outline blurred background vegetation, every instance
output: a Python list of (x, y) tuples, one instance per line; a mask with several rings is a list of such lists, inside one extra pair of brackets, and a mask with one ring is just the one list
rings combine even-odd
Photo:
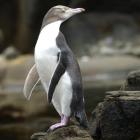
[[(53, 6), (58, 5), (64, 5), (72, 7), (82, 7), (86, 9), (86, 12), (71, 18), (61, 26), (61, 31), (65, 34), (67, 42), (74, 52), (79, 62), (82, 71), (85, 94), (86, 102), (86, 110), (89, 117), (98, 102), (103, 100), (106, 91), (111, 90), (119, 90), (124, 83), (125, 79), (130, 71), (136, 70), (140, 68), (140, 0), (118, 0), (114, 1), (110, 0), (46, 0), (0, 0), (0, 89), (0, 139), (11, 140), (28, 140), (30, 136), (33, 132), (47, 128), (58, 116), (53, 108), (48, 107), (46, 96), (45, 94), (39, 94), (43, 92), (41, 85), (39, 85), (32, 98), (31, 101), (27, 101), (23, 96), (22, 91), (24, 81), (29, 70), (34, 63), (34, 59), (33, 54), (35, 45), (40, 29), (43, 17), (48, 10)], [(51, 119), (47, 118), (51, 117)]]

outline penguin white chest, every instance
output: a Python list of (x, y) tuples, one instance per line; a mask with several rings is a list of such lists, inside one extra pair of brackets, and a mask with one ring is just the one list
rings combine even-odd
[[(37, 68), (38, 73), (44, 88), (47, 93), (52, 76), (54, 73), (58, 63), (57, 61), (58, 57), (58, 52), (59, 54), (60, 50), (57, 46), (56, 41), (56, 39), (59, 33), (59, 28), (61, 23), (59, 20), (58, 22), (52, 23), (43, 28), (39, 36), (35, 49), (35, 61)], [(65, 114), (66, 116), (70, 116), (71, 110), (70, 112), (70, 107), (72, 96), (72, 87), (70, 78), (68, 73), (66, 72), (65, 72), (60, 79), (58, 84), (56, 88), (55, 87), (55, 92), (53, 95), (52, 102), (54, 106), (59, 114)]]
[[(46, 76), (49, 81), (51, 77), (57, 64), (57, 55), (60, 50), (57, 46), (56, 41), (56, 39), (59, 33), (59, 30), (60, 22), (54, 22), (44, 27), (40, 33), (38, 40), (36, 44), (35, 51), (35, 60), (40, 77), (43, 81), (46, 80)], [(44, 78), (45, 76), (45, 80)]]

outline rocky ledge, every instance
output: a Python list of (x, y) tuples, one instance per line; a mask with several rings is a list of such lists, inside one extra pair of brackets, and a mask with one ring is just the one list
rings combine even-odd
[(93, 140), (92, 138), (87, 131), (75, 125), (70, 125), (72, 126), (64, 127), (60, 128), (52, 132), (47, 132), (49, 133), (42, 132), (34, 133), (31, 137), (32, 140)]
[(112, 91), (114, 92), (110, 92), (106, 93), (108, 94), (105, 98), (103, 102), (99, 103), (95, 110), (92, 112), (92, 116), (90, 122), (90, 128), (92, 136), (95, 140), (138, 140), (139, 137), (140, 139), (140, 91)]
[(127, 78), (123, 87), (123, 90), (136, 91), (140, 91), (140, 70), (135, 70), (137, 71), (133, 71), (128, 74)]

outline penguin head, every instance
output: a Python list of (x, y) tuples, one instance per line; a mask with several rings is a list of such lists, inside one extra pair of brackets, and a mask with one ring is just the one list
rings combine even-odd
[(50, 22), (54, 22), (59, 20), (63, 22), (73, 16), (86, 10), (82, 8), (70, 8), (65, 6), (59, 5), (57, 6), (55, 6), (50, 9), (47, 13), (44, 18), (44, 21), (46, 21), (50, 23)]

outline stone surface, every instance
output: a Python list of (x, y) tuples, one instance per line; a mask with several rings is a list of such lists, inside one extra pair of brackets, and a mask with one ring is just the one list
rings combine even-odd
[[(41, 92), (34, 92), (29, 102), (24, 96), (22, 92), (15, 93), (11, 92), (9, 93), (0, 91), (0, 123), (13, 122), (19, 122), (30, 117), (44, 116), (48, 116), (48, 107), (47, 98), (46, 94), (42, 94)], [(51, 114), (50, 112), (49, 114)]]
[[(129, 72), (140, 67), (139, 62), (140, 64), (139, 58), (134, 57), (130, 56), (122, 56), (119, 55), (115, 56), (106, 56), (98, 57), (100, 56), (94, 57), (89, 57), (88, 59), (84, 60), (83, 59), (85, 58), (81, 58), (79, 62), (83, 76), (84, 85), (90, 86), (92, 87), (96, 85), (102, 87), (106, 85), (111, 86), (111, 85), (119, 83), (119, 87), (123, 82), (124, 80), (127, 76)], [(88, 84), (90, 85), (87, 85)]]
[(79, 126), (72, 125), (71, 126), (63, 127), (56, 130), (52, 132), (46, 133), (41, 133), (43, 132), (36, 133), (33, 135), (31, 137), (32, 140), (93, 140), (89, 134), (88, 131), (85, 130), (78, 127)]
[(5, 84), (5, 79), (7, 74), (7, 70), (8, 64), (7, 66), (7, 61), (4, 56), (0, 55), (0, 89), (3, 89)]
[(116, 91), (108, 93), (110, 95), (107, 95), (103, 102), (99, 103), (95, 110), (92, 112), (92, 116), (90, 122), (90, 128), (92, 135), (95, 140), (134, 140), (140, 137), (140, 119), (139, 121), (140, 115), (140, 92), (138, 91)]
[(136, 70), (138, 71), (133, 71), (129, 73), (125, 82), (123, 86), (122, 85), (123, 90), (139, 91), (140, 89), (140, 70)]
[(13, 59), (17, 57), (18, 55), (19, 57), (19, 52), (18, 51), (15, 47), (11, 45), (12, 46), (7, 47), (3, 52), (2, 55), (6, 57), (4, 58), (11, 60), (9, 59)]
[(6, 77), (6, 81), (11, 81), (13, 83), (16, 81), (18, 81), (19, 84), (22, 80), (22, 84), (24, 82), (27, 75), (30, 69), (34, 64), (34, 60), (33, 55), (22, 55), (20, 56), (15, 59), (9, 60), (7, 63), (8, 67)]

